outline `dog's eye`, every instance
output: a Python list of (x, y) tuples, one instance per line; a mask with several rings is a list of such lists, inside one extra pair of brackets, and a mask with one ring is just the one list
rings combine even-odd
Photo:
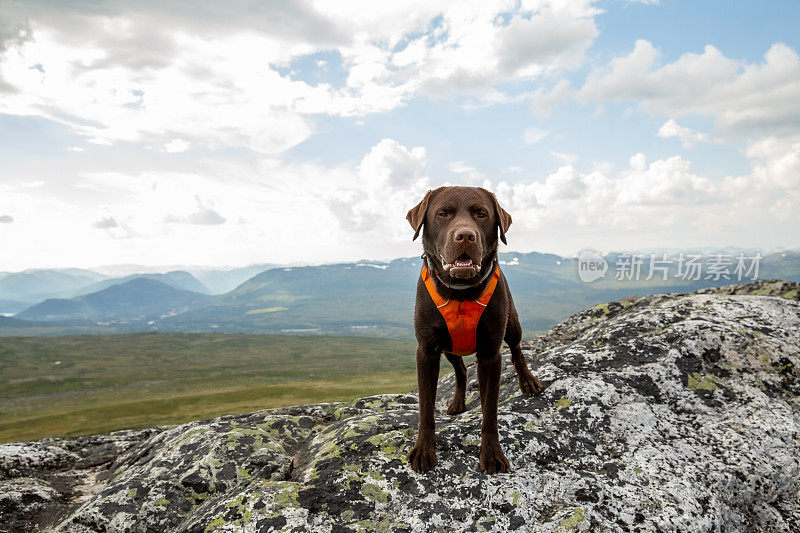
[(486, 218), (488, 215), (489, 214), (485, 211), (481, 210), (476, 212), (476, 217), (479, 218)]
[(438, 216), (445, 217), (449, 215), (449, 211), (445, 210), (441, 210), (438, 214)]

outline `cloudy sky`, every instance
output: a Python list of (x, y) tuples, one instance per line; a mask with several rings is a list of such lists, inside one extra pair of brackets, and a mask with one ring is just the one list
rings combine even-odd
[(0, 1), (0, 270), (133, 263), (148, 265), (240, 265), (258, 262), (328, 261), (409, 256), (419, 252), (403, 216), (429, 188), (445, 184), (481, 185), (494, 191), (514, 218), (506, 250), (574, 253), (584, 247), (609, 250), (715, 246), (794, 248), (800, 244), (800, 3), (790, 0), (768, 2), (576, 0), (441, 2), (178, 0)]

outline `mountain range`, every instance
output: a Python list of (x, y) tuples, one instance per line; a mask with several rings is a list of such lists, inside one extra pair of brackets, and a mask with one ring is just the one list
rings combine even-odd
[(52, 298), (35, 305), (16, 315), (17, 319), (34, 321), (70, 323), (85, 325), (94, 323), (101, 324), (115, 323), (120, 324), (131, 323), (135, 324), (146, 323), (167, 316), (182, 313), (212, 297), (208, 295), (179, 288), (150, 277), (134, 277), (134, 278), (102, 289), (92, 293), (68, 299)]
[[(260, 265), (227, 271), (204, 270), (202, 275), (185, 271), (139, 274), (112, 278), (96, 272), (73, 269), (6, 274), (0, 281), (0, 299), (54, 294), (0, 322), (0, 335), (40, 333), (63, 334), (82, 332), (91, 325), (93, 332), (165, 331), (271, 333), (311, 333), (403, 337), (411, 337), (414, 295), (421, 262), (420, 258), (402, 258), (387, 262), (372, 261), (295, 267)], [(603, 302), (666, 292), (683, 292), (744, 281), (735, 277), (736, 256), (725, 254), (725, 276), (714, 275), (713, 262), (718, 273), (722, 256), (703, 255), (706, 270), (698, 277), (686, 276), (686, 266), (676, 253), (666, 259), (659, 254), (638, 256), (633, 262), (631, 254), (609, 253), (602, 258), (608, 266), (604, 277), (587, 284), (578, 278), (578, 259), (549, 254), (508, 252), (498, 255), (508, 281), (525, 331), (543, 331), (581, 309)], [(769, 254), (758, 261), (758, 279), (778, 278), (800, 282), (800, 251)], [(212, 293), (244, 277), (238, 285), (221, 294)]]
[(155, 273), (133, 274), (123, 277), (106, 279), (74, 291), (76, 296), (94, 293), (113, 286), (123, 284), (138, 279), (145, 279), (157, 281), (165, 285), (178, 289), (195, 292), (203, 294), (208, 294), (212, 291), (189, 272), (183, 271), (173, 271), (165, 273)]
[(107, 278), (104, 275), (90, 270), (80, 269), (51, 269), (49, 270), (30, 270), (13, 273), (3, 273), (0, 277), (0, 313), (14, 313), (45, 299), (80, 289)]
[(49, 298), (71, 298), (92, 293), (140, 277), (153, 279), (173, 287), (200, 293), (217, 295), (227, 293), (248, 279), (261, 272), (280, 265), (266, 263), (230, 269), (198, 267), (190, 267), (179, 269), (169, 269), (165, 273), (154, 271), (158, 269), (136, 265), (120, 265), (100, 267), (96, 270), (80, 269), (32, 269), (20, 272), (0, 272), (0, 315), (13, 315)]

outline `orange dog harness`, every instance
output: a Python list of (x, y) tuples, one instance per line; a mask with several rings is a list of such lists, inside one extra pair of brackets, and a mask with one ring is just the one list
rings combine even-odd
[(476, 337), (477, 325), (482, 314), (493, 294), (499, 279), (499, 269), (495, 267), (486, 287), (477, 300), (445, 300), (437, 291), (433, 279), (428, 270), (427, 266), (422, 266), (421, 277), (433, 301), (446, 323), (452, 342), (452, 348), (449, 353), (460, 356), (467, 356), (476, 352)]

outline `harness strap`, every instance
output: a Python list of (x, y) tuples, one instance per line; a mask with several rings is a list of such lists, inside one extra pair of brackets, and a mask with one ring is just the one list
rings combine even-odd
[(452, 342), (452, 348), (449, 353), (460, 356), (472, 355), (476, 350), (476, 335), (478, 322), (493, 294), (500, 276), (499, 268), (494, 267), (489, 281), (480, 296), (475, 300), (451, 300), (443, 298), (436, 289), (433, 278), (425, 264), (421, 272), (421, 277), (433, 301), (446, 323)]

